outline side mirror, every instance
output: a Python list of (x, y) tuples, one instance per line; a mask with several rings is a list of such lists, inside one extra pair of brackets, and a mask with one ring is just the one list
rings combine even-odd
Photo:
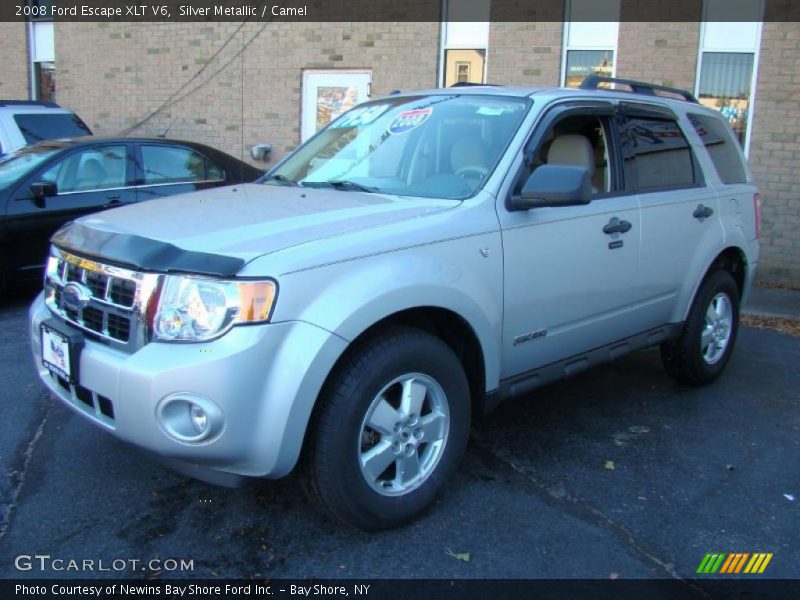
[(592, 188), (588, 170), (584, 167), (545, 164), (538, 167), (530, 176), (523, 186), (520, 196), (512, 198), (510, 209), (515, 210), (527, 210), (539, 207), (556, 207), (588, 204), (591, 200)]
[(250, 154), (252, 159), (256, 161), (267, 162), (272, 148), (271, 144), (265, 143), (261, 144), (257, 144), (252, 146), (250, 150)]
[(53, 182), (41, 181), (40, 182), (36, 182), (30, 185), (29, 189), (34, 201), (38, 206), (42, 206), (46, 198), (58, 195), (57, 185)]

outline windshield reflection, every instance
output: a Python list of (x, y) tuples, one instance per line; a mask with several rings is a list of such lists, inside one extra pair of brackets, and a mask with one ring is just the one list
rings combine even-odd
[(392, 97), (360, 105), (341, 116), (287, 158), (259, 181), (266, 184), (332, 188), (341, 191), (379, 192), (400, 195), (460, 199), (473, 195), (483, 184), (499, 160), (531, 104), (527, 98), (471, 94), (454, 94), (406, 97)]

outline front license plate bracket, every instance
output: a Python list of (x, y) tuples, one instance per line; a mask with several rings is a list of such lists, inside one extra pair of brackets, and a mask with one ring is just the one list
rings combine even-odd
[(79, 374), (80, 354), (85, 340), (81, 333), (65, 328), (60, 322), (54, 319), (47, 319), (40, 324), (42, 361), (45, 367), (54, 374), (72, 384), (77, 384), (79, 380)]

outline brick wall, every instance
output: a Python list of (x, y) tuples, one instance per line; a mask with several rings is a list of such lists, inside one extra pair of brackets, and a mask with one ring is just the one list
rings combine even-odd
[(0, 22), (0, 99), (20, 99), (25, 100), (29, 98), (29, 81), (28, 58), (26, 24), (14, 22)]
[(558, 21), (541, 21), (539, 22), (494, 22), (490, 23), (489, 44), (487, 59), (487, 79), (490, 83), (541, 86), (551, 86), (559, 84), (562, 47), (563, 23)]
[(761, 252), (759, 278), (799, 285), (800, 281), (800, 103), (800, 28), (797, 23), (764, 22), (753, 121), (749, 161), (763, 198)]
[(98, 134), (113, 134), (126, 129), (169, 100), (173, 104), (138, 128), (136, 135), (159, 135), (169, 128), (168, 137), (200, 141), (241, 157), (254, 143), (272, 143), (272, 163), (299, 143), (302, 69), (372, 69), (372, 97), (388, 94), (392, 89), (410, 89), (436, 86), (439, 23), (349, 23), (281, 23), (248, 23), (239, 29), (239, 23), (57, 23), (56, 50), (60, 101), (77, 111)]
[[(617, 58), (617, 76), (631, 78), (688, 89), (694, 89), (699, 31), (699, 23), (660, 23), (624, 22), (620, 24)], [(539, 86), (557, 85), (559, 81), (562, 56), (563, 26), (562, 22), (547, 21), (543, 22), (492, 22), (490, 28), (488, 63), (488, 80), (492, 82)]]
[(694, 90), (699, 38), (699, 23), (689, 22), (622, 22), (619, 29), (617, 67), (616, 73), (618, 77), (634, 79), (690, 90)]

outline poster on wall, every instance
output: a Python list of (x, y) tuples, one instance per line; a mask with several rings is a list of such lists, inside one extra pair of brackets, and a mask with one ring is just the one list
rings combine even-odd
[(372, 74), (368, 71), (334, 70), (308, 70), (303, 73), (301, 137), (303, 142), (319, 130), (338, 117), (358, 104), (369, 99), (369, 93)]
[(337, 86), (321, 86), (316, 88), (317, 94), (316, 129), (320, 129), (345, 112), (355, 106), (358, 102), (358, 88), (354, 86), (341, 87)]

